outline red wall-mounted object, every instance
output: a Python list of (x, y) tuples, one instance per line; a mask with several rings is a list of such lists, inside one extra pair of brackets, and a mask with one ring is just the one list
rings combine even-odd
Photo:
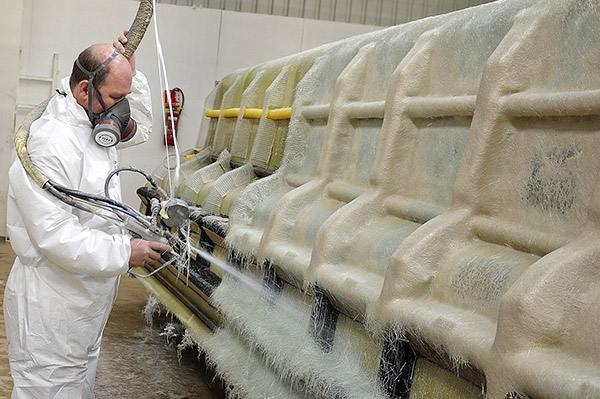
[[(165, 90), (164, 93), (166, 119), (166, 134), (163, 141), (167, 145), (173, 146), (177, 132), (179, 117), (183, 109), (184, 101), (184, 95), (182, 90), (177, 87), (171, 90)], [(172, 114), (171, 114), (168, 101), (169, 97), (169, 92), (171, 99)]]

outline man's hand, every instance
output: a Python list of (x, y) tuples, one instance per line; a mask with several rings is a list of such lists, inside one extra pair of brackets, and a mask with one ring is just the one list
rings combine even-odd
[[(119, 36), (117, 40), (113, 43), (113, 47), (122, 54), (123, 54), (125, 50), (124, 47), (128, 40), (127, 40), (126, 36), (128, 32), (126, 29), (123, 33), (123, 35)], [(132, 76), (135, 76), (136, 72), (135, 52), (128, 60), (131, 66), (132, 72)]]
[(129, 263), (130, 267), (142, 267), (147, 264), (152, 264), (161, 258), (161, 252), (169, 252), (172, 250), (170, 246), (166, 244), (154, 241), (149, 241), (140, 239), (132, 238), (130, 242), (131, 246), (131, 254)]

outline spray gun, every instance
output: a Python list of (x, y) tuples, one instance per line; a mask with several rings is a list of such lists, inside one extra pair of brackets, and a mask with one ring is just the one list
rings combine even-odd
[[(119, 215), (123, 222), (123, 226), (134, 235), (144, 239), (171, 244), (177, 241), (174, 231), (183, 228), (188, 224), (190, 216), (190, 207), (184, 200), (169, 197), (165, 191), (159, 186), (151, 176), (140, 169), (132, 167), (117, 168), (109, 174), (105, 180), (104, 191), (107, 199), (109, 196), (109, 184), (112, 177), (120, 172), (126, 171), (138, 173), (144, 176), (149, 184), (139, 188), (135, 191), (145, 208), (145, 215), (142, 215), (137, 212), (133, 213), (125, 213)], [(165, 260), (172, 257), (166, 254), (162, 254)]]
[(164, 190), (146, 186), (137, 189), (136, 193), (146, 208), (146, 214), (151, 217), (151, 220), (156, 224), (162, 223), (170, 228), (180, 227), (188, 222), (190, 214), (190, 209), (188, 204), (183, 200), (176, 198), (171, 198), (161, 194)]
[[(150, 175), (139, 169), (132, 167), (127, 167), (114, 170), (106, 177), (104, 191), (107, 199), (110, 179), (119, 172), (127, 171), (139, 173), (145, 177), (149, 184), (137, 189), (136, 193), (140, 199), (145, 210), (145, 216), (137, 211), (125, 213), (119, 211), (118, 215), (122, 222), (122, 226), (133, 236), (148, 240), (162, 242), (174, 246), (179, 243), (177, 233), (188, 226), (190, 219), (190, 207), (185, 201), (175, 198), (170, 198), (166, 193), (155, 181)], [(184, 259), (176, 251), (162, 253), (161, 255), (165, 263), (150, 273), (144, 275), (129, 271), (130, 275), (146, 279), (172, 263)]]

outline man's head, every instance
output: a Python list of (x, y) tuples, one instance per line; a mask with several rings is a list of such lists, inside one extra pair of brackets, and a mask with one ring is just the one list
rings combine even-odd
[[(73, 66), (73, 70), (70, 79), (71, 90), (78, 104), (88, 111), (89, 98), (90, 94), (92, 101), (92, 113), (98, 114), (124, 99), (131, 89), (132, 75), (131, 65), (123, 55), (119, 54), (109, 61), (116, 51), (114, 47), (107, 44), (96, 44), (88, 48), (81, 53)], [(93, 77), (93, 87), (90, 87), (90, 76), (87, 72), (94, 72), (107, 61), (106, 65), (95, 73)], [(104, 105), (103, 107), (99, 98), (101, 98)]]

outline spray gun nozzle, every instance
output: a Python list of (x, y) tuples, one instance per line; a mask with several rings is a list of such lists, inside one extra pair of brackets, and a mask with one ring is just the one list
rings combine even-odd
[(163, 203), (161, 213), (160, 213), (163, 218), (163, 222), (169, 227), (179, 227), (184, 225), (188, 221), (190, 216), (190, 212), (189, 205), (183, 200), (176, 198), (172, 198), (167, 201)]

